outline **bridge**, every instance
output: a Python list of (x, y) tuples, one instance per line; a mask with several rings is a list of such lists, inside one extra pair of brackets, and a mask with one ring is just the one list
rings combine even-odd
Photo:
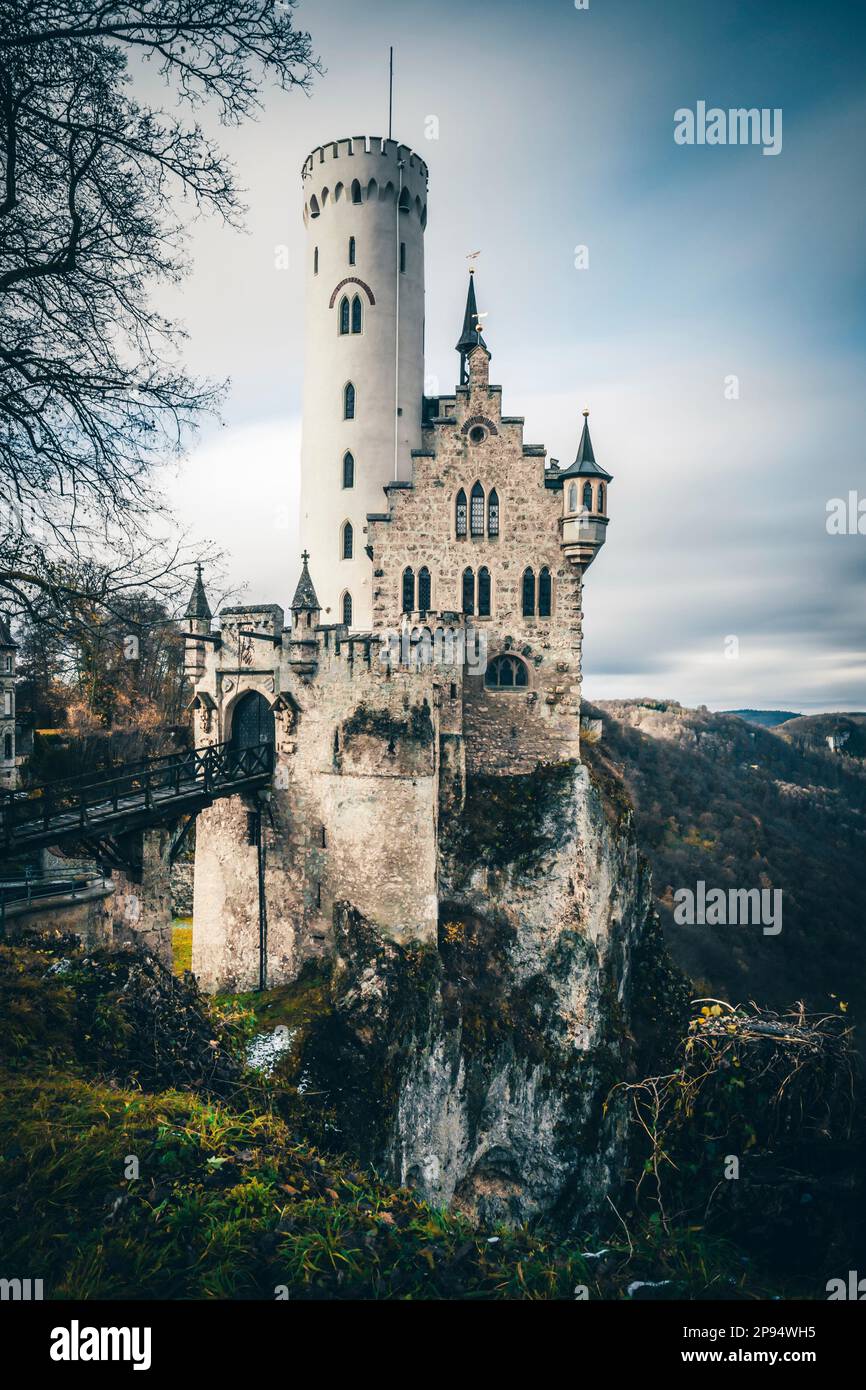
[(82, 843), (103, 843), (115, 837), (188, 818), (187, 826), (199, 812), (219, 798), (255, 790), (268, 784), (273, 772), (274, 747), (270, 741), (247, 746), (224, 743), (153, 757), (109, 771), (85, 774), (25, 789), (0, 793), (0, 848), (5, 856), (46, 847)]

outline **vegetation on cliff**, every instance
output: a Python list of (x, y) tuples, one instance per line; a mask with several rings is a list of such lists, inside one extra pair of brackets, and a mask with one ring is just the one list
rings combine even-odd
[[(111, 958), (81, 953), (59, 936), (0, 947), (0, 1036), (4, 1059), (0, 1113), (0, 1238), (6, 1261), (44, 1277), (47, 1297), (481, 1298), (755, 1297), (782, 1290), (723, 1237), (630, 1217), (626, 1227), (613, 1211), (606, 1229), (564, 1239), (549, 1230), (487, 1228), (423, 1203), (407, 1189), (389, 1185), (351, 1159), (309, 1143), (303, 1121), (324, 1099), (305, 1092), (298, 1107), (284, 1086), (243, 1069), (243, 1048), (252, 1028), (266, 1020), (310, 1028), (328, 1012), (329, 983), (309, 971), (295, 987), (257, 998), (258, 1017), (236, 1000), (217, 1003), (200, 996), (190, 980), (173, 981), (158, 963), (127, 954)], [(162, 1027), (142, 1026), (155, 1008)]]

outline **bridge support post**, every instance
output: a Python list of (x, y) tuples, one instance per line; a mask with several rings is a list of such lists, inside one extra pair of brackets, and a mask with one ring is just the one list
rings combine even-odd
[(112, 875), (117, 888), (110, 904), (114, 942), (119, 945), (132, 944), (148, 950), (170, 968), (172, 963), (172, 920), (170, 874), (171, 829), (162, 826), (135, 832), (128, 837), (124, 855), (124, 868), (113, 868)]

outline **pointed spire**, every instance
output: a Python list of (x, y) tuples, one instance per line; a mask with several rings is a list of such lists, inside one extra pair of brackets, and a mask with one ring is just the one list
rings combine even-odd
[(587, 475), (596, 476), (609, 481), (612, 477), (596, 462), (588, 425), (589, 409), (583, 409), (583, 427), (575, 460), (568, 468), (558, 473), (558, 477)]
[(202, 580), (202, 564), (196, 563), (196, 577), (187, 607), (185, 616), (190, 619), (202, 619), (209, 620), (212, 616), (207, 600)]
[(455, 348), (460, 354), (460, 383), (464, 385), (467, 379), (466, 368), (466, 361), (469, 353), (475, 346), (480, 345), (487, 349), (486, 345), (480, 332), (474, 282), (474, 268), (470, 268), (469, 275), (469, 281), (462, 333)]
[(588, 423), (589, 409), (585, 408), (583, 412), (584, 421), (583, 428), (577, 454), (575, 461), (578, 464), (588, 463), (595, 464), (595, 461)]
[(320, 611), (320, 604), (308, 569), (309, 553), (305, 549), (302, 554), (302, 570), (291, 606), (292, 612), (305, 611)]

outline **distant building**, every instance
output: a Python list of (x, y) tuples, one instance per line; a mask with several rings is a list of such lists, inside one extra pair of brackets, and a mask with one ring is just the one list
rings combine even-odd
[(0, 614), (0, 787), (10, 790), (17, 786), (18, 780), (16, 737), (16, 664), (18, 647), (12, 636), (9, 620), (7, 616)]

